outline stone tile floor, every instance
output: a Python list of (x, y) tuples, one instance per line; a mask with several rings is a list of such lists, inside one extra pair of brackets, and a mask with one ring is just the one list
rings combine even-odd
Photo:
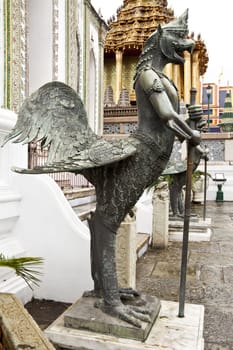
[[(205, 306), (204, 336), (205, 342), (205, 350), (233, 350), (233, 202), (215, 203), (217, 202), (207, 202), (207, 217), (212, 218), (212, 229), (213, 233), (210, 242), (193, 243), (189, 243), (186, 291), (186, 303), (202, 304)], [(144, 292), (158, 297), (164, 300), (178, 301), (179, 287), (179, 279), (181, 259), (181, 243), (169, 243), (168, 250), (154, 250), (150, 249), (137, 263), (137, 289)], [(34, 300), (25, 306), (34, 318), (37, 323), (44, 329), (64, 311), (70, 304), (65, 303), (60, 303), (44, 300), (45, 301)], [(202, 216), (203, 208), (201, 205), (192, 205), (192, 212)]]

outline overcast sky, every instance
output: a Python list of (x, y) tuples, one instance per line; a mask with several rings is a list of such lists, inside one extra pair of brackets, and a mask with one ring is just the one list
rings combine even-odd
[[(195, 33), (195, 38), (200, 33), (202, 38), (206, 44), (209, 57), (208, 69), (204, 77), (203, 82), (214, 82), (218, 84), (219, 80), (221, 86), (229, 85), (233, 86), (233, 42), (232, 38), (233, 30), (233, 0), (222, 0), (221, 2), (212, 0), (188, 0), (184, 1), (178, 0), (168, 0), (168, 6), (173, 8), (176, 16), (178, 16), (183, 13), (186, 8), (189, 8), (189, 31)], [(91, 0), (92, 4), (98, 12), (99, 8), (105, 20), (106, 20), (112, 15), (116, 13), (116, 9), (123, 4), (123, 0), (114, 0), (114, 2), (107, 0)]]

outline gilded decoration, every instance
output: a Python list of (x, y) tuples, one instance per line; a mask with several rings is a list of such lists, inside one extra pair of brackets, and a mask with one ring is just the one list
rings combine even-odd
[(4, 0), (4, 15), (5, 21), (4, 25), (5, 37), (5, 82), (4, 103), (5, 107), (14, 111), (17, 112), (28, 92), (27, 59), (28, 61), (27, 46), (27, 15), (28, 13), (27, 0), (12, 0), (8, 1)]
[(125, 0), (122, 7), (118, 9), (116, 21), (114, 17), (109, 20), (110, 29), (107, 34), (105, 44), (105, 52), (114, 52), (117, 50), (136, 49), (141, 51), (145, 41), (156, 28), (159, 22), (160, 23), (168, 22), (175, 17), (172, 9), (167, 8), (167, 0), (159, 1), (146, 0), (142, 2), (141, 0)]
[[(117, 11), (117, 17), (113, 16), (108, 20), (109, 30), (106, 34), (104, 63), (105, 73), (105, 90), (111, 86), (114, 98), (114, 103), (117, 104), (123, 87), (129, 91), (131, 106), (135, 106), (135, 93), (133, 87), (133, 78), (136, 67), (136, 63), (141, 53), (145, 42), (148, 38), (157, 28), (159, 24), (163, 25), (174, 19), (174, 13), (172, 9), (168, 8), (167, 0), (124, 0), (123, 4)], [(185, 54), (185, 64), (180, 66), (172, 64), (168, 65), (164, 68), (164, 73), (177, 87), (179, 92), (179, 96), (185, 103), (189, 103), (189, 93), (191, 86), (197, 88), (197, 101), (200, 101), (201, 91), (200, 77), (206, 72), (208, 64), (208, 56), (206, 46), (200, 35), (194, 38), (194, 33), (189, 33), (189, 38), (193, 40), (195, 44), (194, 50), (192, 54)], [(117, 106), (112, 108), (112, 115), (119, 115), (116, 110)], [(110, 122), (105, 118), (105, 123)], [(128, 119), (127, 114), (124, 119)], [(107, 112), (105, 108), (105, 116)]]
[(67, 81), (68, 85), (69, 85), (76, 90), (77, 88), (77, 78), (78, 74), (77, 69), (78, 69), (77, 62), (78, 53), (77, 52), (77, 45), (76, 34), (78, 25), (77, 24), (77, 0), (70, 0), (66, 2), (66, 7), (67, 29), (67, 34), (66, 38), (67, 46), (67, 64), (66, 62), (67, 70)]

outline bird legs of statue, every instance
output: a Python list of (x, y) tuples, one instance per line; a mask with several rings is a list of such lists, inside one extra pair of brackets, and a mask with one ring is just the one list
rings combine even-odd
[(89, 220), (89, 224), (91, 235), (91, 264), (92, 276), (94, 283), (94, 291), (84, 293), (84, 297), (93, 296), (100, 298), (96, 303), (95, 306), (101, 309), (105, 313), (125, 321), (137, 327), (141, 327), (141, 321), (147, 322), (151, 322), (148, 310), (142, 306), (127, 305), (123, 303), (121, 297), (122, 293), (126, 298), (131, 298), (135, 295), (137, 295), (136, 291), (129, 289), (119, 291), (118, 287), (116, 267), (115, 247), (116, 241), (116, 232), (107, 227), (102, 221), (101, 217), (96, 211)]
[(173, 217), (176, 218), (180, 219), (184, 217), (184, 211), (183, 198), (182, 189), (185, 183), (186, 174), (184, 171), (183, 173), (173, 174), (171, 183), (169, 185), (170, 198), (170, 202), (172, 214)]

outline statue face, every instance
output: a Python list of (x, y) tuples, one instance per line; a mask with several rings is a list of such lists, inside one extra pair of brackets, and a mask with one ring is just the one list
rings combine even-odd
[(172, 31), (162, 30), (162, 32), (160, 35), (160, 44), (161, 50), (164, 56), (168, 59), (170, 63), (178, 64), (182, 64), (184, 63), (183, 52), (188, 50), (191, 54), (192, 53), (194, 46), (194, 41), (190, 39), (187, 38), (185, 33), (182, 31)]

